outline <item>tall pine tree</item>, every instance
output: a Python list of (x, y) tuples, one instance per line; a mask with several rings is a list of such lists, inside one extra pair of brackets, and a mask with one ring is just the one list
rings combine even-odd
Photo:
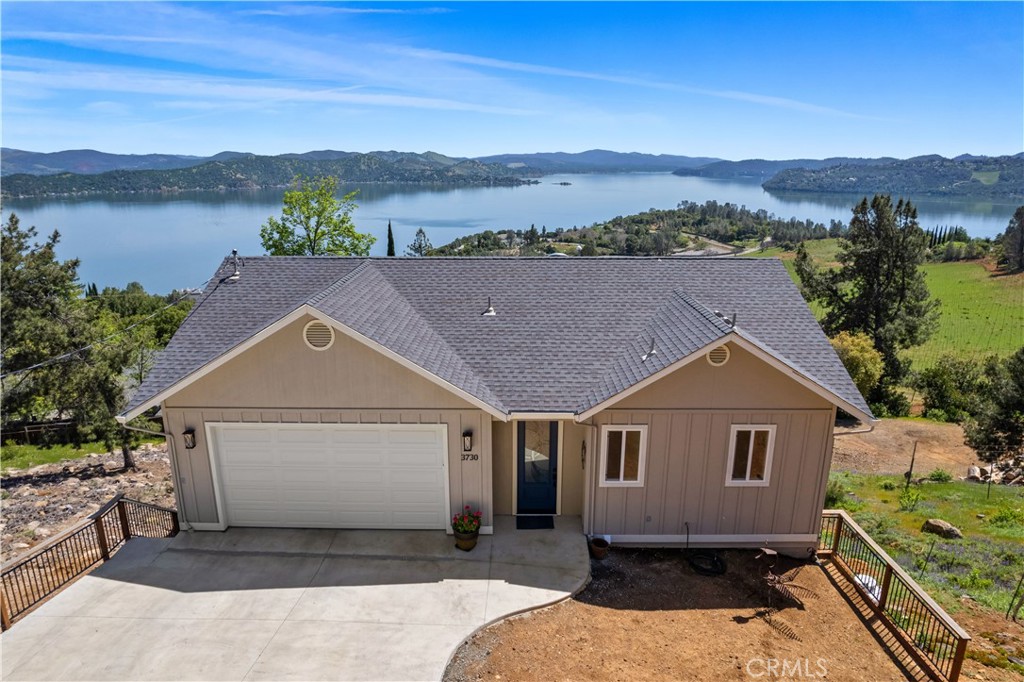
[(830, 337), (842, 331), (866, 334), (883, 357), (884, 376), (866, 398), (883, 414), (902, 414), (909, 408), (903, 395), (896, 390), (909, 371), (909, 362), (901, 358), (901, 351), (924, 343), (936, 327), (938, 316), (937, 302), (931, 299), (921, 266), (926, 260), (927, 236), (917, 223), (917, 211), (909, 201), (899, 200), (894, 207), (888, 195), (877, 195), (869, 202), (865, 197), (854, 209), (847, 236), (840, 241), (839, 269), (822, 271), (813, 264), (802, 244), (798, 251), (796, 266), (806, 297), (823, 305), (827, 311), (821, 325)]
[(389, 257), (395, 257), (396, 255), (395, 243), (392, 228), (390, 219), (388, 223), (387, 234), (387, 251), (386, 255)]

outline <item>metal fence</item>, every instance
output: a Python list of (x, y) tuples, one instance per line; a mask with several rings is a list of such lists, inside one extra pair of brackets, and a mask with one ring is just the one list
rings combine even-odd
[(823, 511), (818, 554), (828, 556), (839, 570), (852, 584), (866, 604), (925, 674), (935, 680), (956, 682), (959, 678), (970, 636), (845, 512), (840, 510)]
[(53, 538), (26, 555), (10, 562), (2, 568), (2, 588), (0, 592), (0, 623), (5, 631), (15, 621), (48, 597), (111, 556), (116, 549), (133, 537), (172, 537), (179, 529), (177, 513), (173, 510), (130, 499), (118, 494), (79, 525)]

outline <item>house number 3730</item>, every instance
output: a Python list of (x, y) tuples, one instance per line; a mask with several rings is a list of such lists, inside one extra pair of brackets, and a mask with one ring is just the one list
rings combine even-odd
[(464, 453), (462, 456), (462, 461), (478, 461), (481, 455), (477, 454), (471, 454)]

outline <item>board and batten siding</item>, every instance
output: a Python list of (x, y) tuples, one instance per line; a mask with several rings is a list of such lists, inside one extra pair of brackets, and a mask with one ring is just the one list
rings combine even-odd
[[(301, 333), (308, 317), (287, 326), (166, 399), (162, 406), (166, 430), (173, 435), (172, 454), (175, 460), (179, 509), (187, 523), (219, 524), (205, 425), (210, 423), (437, 424), (447, 424), (449, 486), (452, 514), (467, 504), (484, 511), (483, 526), (493, 525), (491, 430), (491, 417), (466, 401), (359, 342), (337, 332), (332, 348), (318, 352), (306, 346)], [(480, 458), (463, 460), (462, 432), (473, 430), (473, 451)], [(196, 448), (186, 451), (180, 434), (188, 427), (196, 429)]]
[[(593, 466), (589, 467), (589, 532), (600, 536), (685, 536), (688, 524), (691, 536), (817, 534), (831, 456), (835, 406), (776, 369), (733, 345), (728, 364), (715, 368), (701, 358), (628, 397), (593, 418)], [(642, 487), (602, 487), (599, 482), (601, 457), (600, 427), (606, 425), (647, 425), (645, 480)], [(776, 434), (769, 485), (765, 487), (726, 487), (730, 429), (735, 424), (775, 424)]]

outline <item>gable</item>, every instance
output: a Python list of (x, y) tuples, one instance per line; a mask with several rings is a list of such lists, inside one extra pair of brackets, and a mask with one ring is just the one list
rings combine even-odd
[(166, 404), (171, 407), (223, 406), (261, 408), (279, 407), (298, 408), (348, 407), (458, 409), (476, 408), (441, 386), (426, 379), (364, 344), (340, 332), (335, 333), (334, 345), (323, 351), (310, 350), (303, 338), (304, 325), (316, 318), (306, 315), (289, 324), (166, 399)]
[(704, 357), (697, 358), (662, 378), (614, 403), (606, 409), (639, 409), (650, 408), (673, 409), (755, 409), (760, 408), (783, 409), (831, 409), (830, 402), (735, 343), (727, 343), (730, 353), (729, 361), (719, 367), (711, 366)]

